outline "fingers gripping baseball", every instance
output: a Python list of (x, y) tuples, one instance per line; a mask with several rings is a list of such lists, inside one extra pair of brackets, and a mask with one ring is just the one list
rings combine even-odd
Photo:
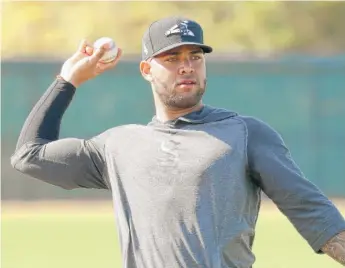
[(104, 63), (99, 61), (97, 63), (96, 72), (99, 74), (106, 71), (111, 69), (115, 67), (117, 64), (122, 54), (122, 51), (119, 47), (118, 52), (118, 53), (115, 59), (112, 61), (108, 63)]
[(119, 59), (120, 53), (118, 53), (116, 59), (108, 63), (101, 63), (102, 58), (109, 48), (109, 44), (104, 44), (98, 48), (93, 48), (86, 40), (82, 40), (79, 45), (77, 51), (64, 63), (60, 74), (62, 78), (71, 83), (76, 87), (77, 87), (83, 83), (112, 68), (116, 65)]
[(105, 46), (104, 44), (103, 46), (95, 50), (93, 54), (91, 55), (89, 59), (92, 65), (93, 64), (97, 64), (98, 60), (99, 62), (103, 56), (104, 55), (107, 48), (106, 44)]

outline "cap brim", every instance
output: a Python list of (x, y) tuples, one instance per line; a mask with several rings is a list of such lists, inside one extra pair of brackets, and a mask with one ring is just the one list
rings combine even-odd
[(182, 42), (180, 43), (176, 43), (166, 47), (152, 54), (150, 57), (154, 57), (159, 55), (160, 54), (168, 51), (177, 47), (179, 47), (185, 45), (195, 45), (201, 48), (204, 52), (205, 53), (211, 53), (213, 50), (213, 48), (204, 44), (193, 42)]

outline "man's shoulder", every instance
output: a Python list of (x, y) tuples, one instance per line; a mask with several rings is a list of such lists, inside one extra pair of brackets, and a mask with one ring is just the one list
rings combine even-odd
[(253, 116), (242, 115), (238, 115), (238, 119), (242, 121), (245, 125), (247, 130), (247, 134), (248, 142), (253, 144), (262, 143), (270, 143), (277, 142), (281, 143), (283, 141), (282, 134), (274, 127), (269, 123), (257, 117)]
[(266, 125), (269, 125), (266, 122), (259, 118), (254, 116), (247, 115), (237, 114), (236, 119), (240, 120), (248, 127), (246, 128), (250, 128), (250, 129)]
[(271, 124), (264, 120), (255, 116), (237, 114), (236, 119), (242, 122), (245, 126), (247, 130), (249, 138), (261, 136), (279, 135), (278, 132)]
[[(208, 109), (213, 112), (211, 113), (217, 115), (218, 119), (226, 119), (235, 120), (243, 124), (246, 128), (248, 132), (251, 132), (263, 130), (272, 129), (272, 128), (268, 123), (261, 119), (257, 117), (249, 115), (242, 114), (237, 111), (236, 111), (221, 107), (215, 107), (208, 105)], [(210, 117), (211, 121), (215, 119)]]

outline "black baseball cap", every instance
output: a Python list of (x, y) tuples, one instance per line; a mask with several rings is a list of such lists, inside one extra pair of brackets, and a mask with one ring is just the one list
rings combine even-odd
[(142, 60), (146, 60), (159, 54), (179, 46), (190, 44), (199, 46), (205, 53), (211, 53), (213, 49), (209, 46), (205, 45), (203, 39), (203, 30), (201, 26), (196, 22), (187, 18), (181, 17), (175, 16), (177, 17), (170, 17), (161, 19), (156, 21), (152, 23), (144, 34), (142, 41)]

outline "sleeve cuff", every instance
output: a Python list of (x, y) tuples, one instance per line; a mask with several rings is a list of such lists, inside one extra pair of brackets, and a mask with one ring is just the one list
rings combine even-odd
[(61, 88), (72, 89), (74, 92), (76, 89), (76, 87), (71, 83), (65, 80), (64, 79), (64, 78), (59, 75), (57, 75), (56, 78), (56, 86), (60, 88), (61, 86)]
[(321, 249), (328, 241), (338, 234), (345, 231), (345, 222), (339, 222), (341, 223), (337, 223), (325, 229), (321, 234), (311, 245), (314, 251), (318, 254), (324, 254)]

